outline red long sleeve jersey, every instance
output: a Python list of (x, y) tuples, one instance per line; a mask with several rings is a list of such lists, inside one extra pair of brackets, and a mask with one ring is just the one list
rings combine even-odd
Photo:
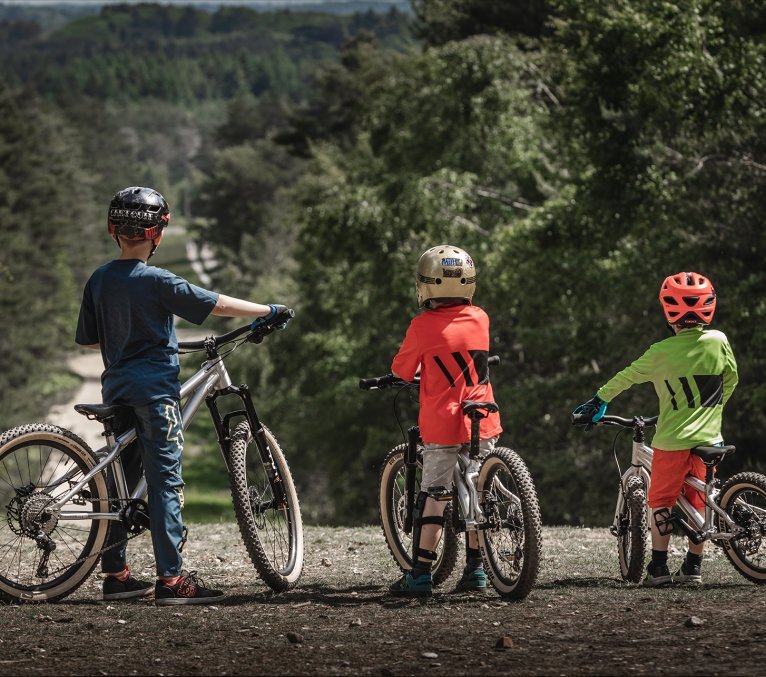
[[(494, 397), (489, 378), (487, 362), (489, 351), (489, 318), (481, 308), (471, 305), (441, 307), (425, 311), (412, 320), (398, 353), (392, 362), (392, 372), (406, 380), (413, 380), (420, 366), (420, 401), (419, 424), (423, 442), (438, 444), (460, 444), (470, 441), (470, 420), (463, 415), (460, 403), (465, 400), (493, 401)], [(481, 421), (481, 440), (499, 435), (502, 431), (499, 414), (493, 413)]]

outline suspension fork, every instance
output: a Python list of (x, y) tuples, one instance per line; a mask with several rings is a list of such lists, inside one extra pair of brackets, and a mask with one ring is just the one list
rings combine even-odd
[(404, 461), (405, 479), (405, 508), (404, 530), (407, 535), (412, 533), (413, 525), (415, 498), (415, 485), (417, 466), (417, 450), (420, 437), (420, 432), (419, 427), (413, 426), (408, 429), (407, 434), (407, 448)]
[[(248, 421), (249, 428), (265, 469), (276, 500), (280, 504), (286, 500), (286, 494), (268, 445), (263, 427), (257, 414), (247, 385), (243, 384), (239, 386), (230, 386), (216, 391), (206, 397), (205, 401), (211, 415), (216, 432), (218, 442), (226, 467), (230, 470), (230, 453), (232, 420), (236, 418), (243, 418)], [(241, 401), (245, 409), (232, 411), (221, 417), (217, 403), (218, 398), (227, 395), (236, 395)]]

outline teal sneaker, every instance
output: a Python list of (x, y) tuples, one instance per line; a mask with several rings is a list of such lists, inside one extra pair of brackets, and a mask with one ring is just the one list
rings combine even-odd
[(389, 593), (396, 596), (415, 597), (431, 597), (433, 594), (433, 579), (431, 574), (424, 574), (414, 578), (410, 572), (408, 572), (389, 587)]
[(484, 568), (470, 570), (464, 569), (462, 576), (453, 592), (470, 592), (485, 593), (487, 589), (487, 577)]

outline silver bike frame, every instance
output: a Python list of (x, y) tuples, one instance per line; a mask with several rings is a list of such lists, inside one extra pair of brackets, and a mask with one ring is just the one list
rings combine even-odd
[[(685, 496), (680, 496), (676, 504), (690, 521), (691, 526), (695, 528), (704, 540), (730, 540), (736, 537), (742, 530), (715, 501), (719, 493), (712, 482), (706, 483), (691, 475), (686, 475), (684, 484), (702, 493), (705, 500), (705, 509), (704, 516), (691, 504)], [(637, 476), (643, 480), (648, 494), (651, 478), (651, 468), (653, 456), (653, 449), (645, 444), (634, 440), (632, 444), (632, 455), (631, 466), (622, 476), (621, 486), (618, 495), (612, 530), (617, 534), (620, 527), (620, 519), (625, 500), (624, 493), (624, 488), (631, 477)], [(730, 530), (726, 532), (719, 532), (714, 525), (714, 514), (720, 516)], [(647, 524), (652, 525), (652, 512), (647, 504)]]
[(478, 475), (478, 471), (470, 471), (470, 462), (463, 454), (459, 454), (453, 473), (453, 481), (459, 506), (464, 517), (466, 531), (477, 531), (485, 520), (484, 515), (480, 507), (476, 488)]
[[(129, 493), (120, 456), (123, 450), (135, 440), (137, 436), (135, 429), (130, 429), (115, 439), (114, 435), (106, 435), (106, 445), (95, 452), (101, 459), (86, 475), (54, 503), (45, 508), (55, 514), (59, 520), (88, 520), (99, 519), (116, 521), (122, 519), (122, 511), (114, 512), (103, 512), (63, 510), (64, 506), (83, 489), (94, 476), (105, 471), (111, 464), (119, 503), (124, 506), (131, 500), (142, 499), (146, 496), (147, 486), (145, 476), (141, 477), (133, 493)], [(180, 394), (181, 400), (184, 404), (182, 410), (182, 429), (187, 430), (192, 420), (207, 395), (231, 386), (231, 381), (221, 356), (212, 360), (204, 362), (199, 370), (181, 386)], [(60, 482), (66, 481), (64, 476)]]
[[(459, 454), (453, 473), (453, 482), (458, 502), (465, 524), (465, 532), (481, 530), (486, 522), (486, 518), (481, 508), (478, 496), (477, 485), (478, 475), (482, 464), (478, 464), (478, 470), (474, 471), (470, 469), (469, 461), (463, 454)], [(494, 480), (494, 488), (507, 499), (514, 502), (517, 508), (521, 507), (519, 498), (496, 478)]]

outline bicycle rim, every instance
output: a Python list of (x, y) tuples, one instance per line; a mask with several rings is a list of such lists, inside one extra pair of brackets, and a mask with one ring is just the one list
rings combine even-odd
[[(254, 566), (267, 584), (275, 590), (282, 591), (294, 586), (301, 574), (303, 565), (303, 533), (299, 502), (288, 466), (280, 447), (271, 432), (264, 428), (265, 438), (270, 458), (264, 462), (246, 423), (237, 426), (232, 437), (229, 462), (232, 498), (241, 534)], [(276, 486), (281, 486), (283, 495), (278, 497)], [(269, 479), (274, 473), (274, 480)]]
[[(64, 429), (44, 424), (32, 424), (7, 431), (0, 439), (0, 596), (14, 601), (29, 602), (48, 602), (63, 598), (78, 588), (96, 565), (108, 532), (108, 522), (104, 520), (64, 520), (45, 508), (66, 494), (95, 464), (95, 459), (83, 441)], [(107, 510), (107, 491), (103, 476), (99, 473), (62, 510)], [(46, 565), (42, 542), (50, 544)]]
[[(381, 523), (387, 545), (395, 561), (404, 573), (412, 569), (412, 534), (406, 534), (404, 527), (404, 519), (406, 512), (405, 470), (404, 463), (405, 445), (393, 449), (388, 455), (381, 470), (379, 503)], [(437, 548), (437, 559), (432, 566), (432, 575), (435, 585), (439, 585), (448, 579), (454, 568), (457, 559), (458, 541), (452, 523), (452, 506), (447, 506), (445, 513), (445, 525), (440, 542)], [(415, 497), (420, 490), (421, 465), (419, 461), (415, 485)]]

